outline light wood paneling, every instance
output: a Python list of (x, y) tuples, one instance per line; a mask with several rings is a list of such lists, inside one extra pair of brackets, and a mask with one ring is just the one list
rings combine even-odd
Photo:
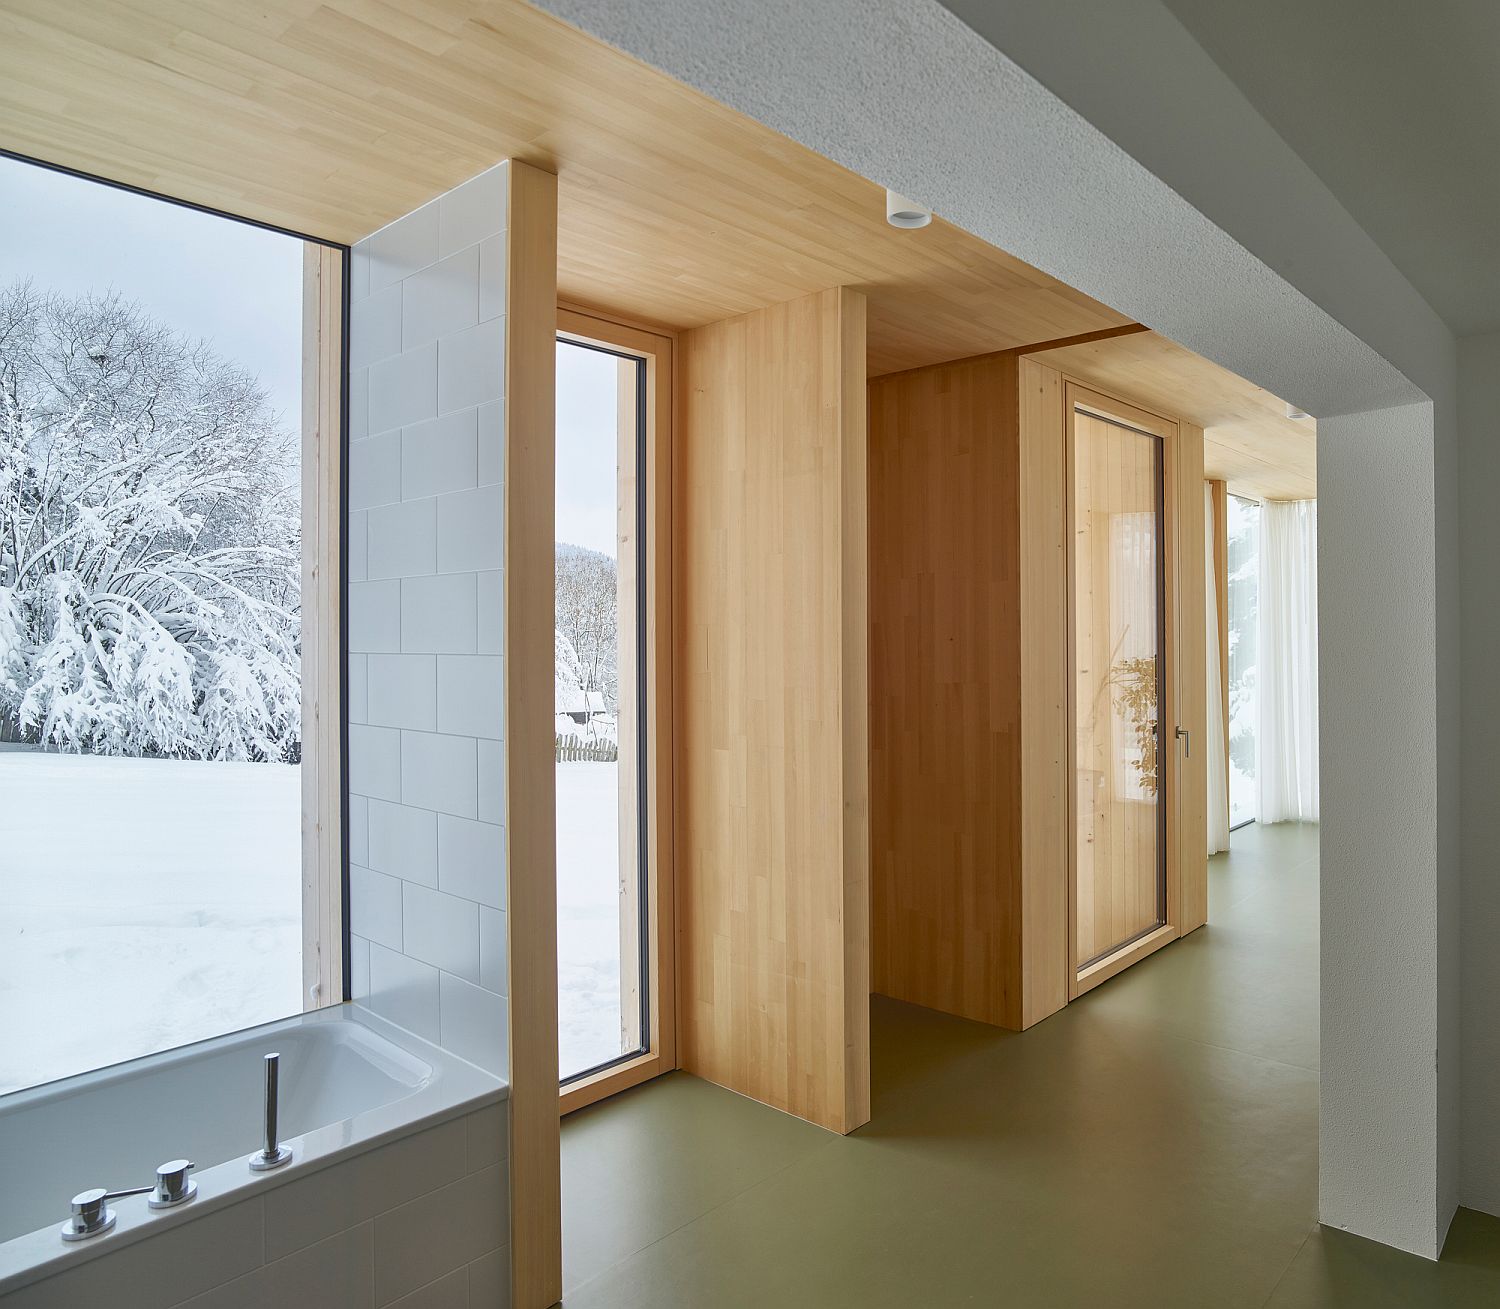
[(1062, 377), (1056, 370), (1027, 357), (1019, 361), (1020, 572), (1022, 953), (1022, 1027), (1029, 1027), (1067, 1003), (1067, 838), (1068, 732), (1066, 470)]
[(125, 183), (349, 244), (506, 157), (531, 162), (560, 177), (559, 285), (566, 300), (675, 328), (702, 325), (837, 285), (857, 287), (869, 297), (869, 364), (874, 374), (1116, 326), (1128, 319), (940, 219), (921, 231), (898, 231), (885, 224), (883, 189), (517, 0), (259, 0), (9, 0), (0, 16), (0, 114), (7, 148)]
[(873, 380), (870, 385), (870, 475), (871, 557), (872, 983), (878, 993), (985, 1022), (1019, 1029), (1022, 1019), (1020, 575), (1017, 360), (1004, 356), (951, 363)]
[(543, 1309), (561, 1299), (561, 1230), (558, 1092), (557, 926), (554, 728), (554, 466), (556, 291), (556, 177), (514, 160), (509, 163), (505, 354), (505, 656), (506, 806), (510, 1110), (511, 1276), (513, 1309)]
[(1183, 936), (1206, 923), (1207, 916), (1207, 772), (1208, 752), (1207, 659), (1205, 568), (1206, 536), (1203, 464), (1204, 433), (1197, 425), (1183, 420), (1178, 425), (1177, 458), (1177, 590), (1175, 604), (1178, 625), (1176, 673), (1176, 722), (1191, 735), (1174, 750), (1177, 775), (1176, 798), (1179, 840), (1179, 931)]
[(342, 498), (343, 253), (336, 249), (309, 243), (304, 246), (302, 485), (302, 717), (301, 736), (303, 939), (302, 962), (304, 1007), (309, 1009), (343, 1001), (343, 781), (342, 696), (344, 662), (342, 638)]
[(684, 333), (678, 341), (679, 413), (674, 455), (677, 650), (676, 865), (679, 935), (678, 1003), (680, 1063), (689, 1071), (841, 1133), (868, 1119), (868, 958), (862, 943), (868, 874), (862, 830), (866, 808), (864, 643), (865, 605), (863, 298), (836, 289)]
[(1204, 475), (1227, 481), (1229, 490), (1259, 499), (1316, 498), (1316, 424), (1312, 419), (1288, 420), (1283, 400), (1154, 332), (1140, 332), (1051, 349), (1031, 355), (1094, 387), (1129, 398), (1148, 409), (1176, 416), (1204, 428)]
[(1009, 1028), (1030, 1026), (1066, 1003), (1066, 877), (1064, 741), (1066, 731), (1064, 477), (1061, 376), (1054, 370), (1011, 355), (992, 355), (874, 379), (870, 386), (871, 587), (872, 981), (880, 993)]
[(1227, 487), (1222, 479), (1210, 479), (1214, 519), (1214, 572), (1216, 591), (1221, 694), (1223, 774), (1225, 779), (1224, 796), (1224, 819), (1227, 826), (1229, 815), (1228, 779), (1229, 775), (1229, 682), (1228, 601)]
[[(645, 606), (646, 694), (646, 813), (647, 984), (650, 989), (650, 1028), (646, 1053), (569, 1085), (559, 1097), (563, 1115), (676, 1068), (675, 901), (673, 872), (672, 593), (671, 550), (672, 481), (671, 477), (675, 342), (671, 337), (562, 308), (558, 309), (558, 331), (565, 336), (627, 352), (645, 362), (646, 496)], [(636, 418), (633, 386), (620, 386), (621, 469), (620, 504), (621, 535), (633, 535), (635, 506), (634, 447)], [(633, 858), (637, 791), (621, 769), (621, 859)], [(634, 611), (633, 551), (621, 549), (621, 615)], [(639, 950), (634, 932), (635, 908), (622, 897), (622, 958)], [(621, 675), (635, 660), (633, 630), (621, 648)], [(622, 731), (621, 760), (633, 758), (636, 747)], [(634, 376), (634, 364), (621, 364)]]

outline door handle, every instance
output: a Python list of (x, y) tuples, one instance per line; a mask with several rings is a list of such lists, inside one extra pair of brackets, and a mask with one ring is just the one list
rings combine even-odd
[(1175, 729), (1175, 737), (1184, 741), (1184, 759), (1191, 759), (1191, 736), (1190, 729), (1185, 729), (1178, 725)]

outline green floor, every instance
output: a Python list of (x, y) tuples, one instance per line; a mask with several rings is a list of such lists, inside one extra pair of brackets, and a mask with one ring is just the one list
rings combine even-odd
[(873, 1120), (845, 1139), (679, 1073), (569, 1117), (563, 1126), (564, 1270), (567, 1309), (949, 1306), (1314, 1306), (1500, 1305), (1500, 1220), (1461, 1210), (1437, 1265), (1317, 1225), (1317, 829), (1290, 825), (1235, 833), (1232, 854), (1212, 861), (1210, 925), (1116, 978), (1022, 1036), (878, 998), (873, 1001)]

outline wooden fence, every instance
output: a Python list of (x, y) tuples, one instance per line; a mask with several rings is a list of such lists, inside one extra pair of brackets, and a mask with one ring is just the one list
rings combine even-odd
[(615, 742), (603, 741), (587, 743), (576, 737), (556, 736), (555, 741), (556, 749), (555, 756), (557, 762), (616, 762), (618, 758), (618, 747)]

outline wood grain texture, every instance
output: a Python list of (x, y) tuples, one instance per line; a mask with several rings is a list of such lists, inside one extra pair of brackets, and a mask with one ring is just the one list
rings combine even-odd
[(1213, 543), (1218, 629), (1218, 646), (1222, 703), (1218, 710), (1221, 715), (1224, 788), (1224, 820), (1227, 828), (1229, 817), (1228, 779), (1229, 775), (1229, 682), (1227, 489), (1223, 479), (1208, 479), (1211, 487), (1214, 519)]
[(872, 873), (872, 982), (880, 994), (1013, 1029), (1022, 1026), (1020, 565), (1017, 360), (1003, 356), (944, 364), (871, 381), (870, 400)]
[(567, 301), (670, 327), (699, 326), (837, 285), (854, 286), (869, 297), (869, 367), (878, 373), (1116, 326), (1128, 319), (940, 219), (922, 231), (898, 231), (885, 224), (883, 189), (518, 0), (260, 0), (9, 0), (0, 14), (0, 109), (7, 149), (323, 238), (351, 243), (507, 157), (532, 163), (560, 176), (559, 285)]
[(1021, 783), (1022, 956), (1023, 962), (1021, 1026), (1028, 1027), (1062, 1008), (1067, 1002), (1068, 755), (1066, 469), (1062, 379), (1058, 371), (1027, 357), (1019, 361)]
[(1154, 332), (1140, 332), (1046, 350), (1031, 356), (1089, 385), (1133, 400), (1140, 406), (1196, 424), (1205, 430), (1204, 463), (1206, 477), (1228, 481), (1228, 490), (1258, 499), (1316, 498), (1316, 422), (1287, 419), (1283, 400)]
[(301, 727), (303, 986), (304, 1007), (311, 1009), (343, 1001), (343, 775), (342, 694), (344, 663), (342, 632), (343, 430), (341, 407), (343, 364), (343, 253), (332, 247), (304, 244), (302, 389), (302, 723)]
[(505, 354), (505, 444), (504, 515), (506, 807), (510, 1110), (511, 1296), (512, 1309), (543, 1309), (561, 1299), (561, 1216), (558, 1094), (557, 919), (554, 733), (554, 466), (556, 295), (556, 177), (514, 160), (509, 162)]
[(861, 831), (865, 809), (863, 651), (866, 540), (860, 500), (864, 477), (862, 296), (836, 289), (684, 333), (678, 341), (679, 415), (674, 455), (676, 618), (676, 841), (679, 1055), (683, 1069), (834, 1130), (845, 1133), (868, 1119), (868, 963), (861, 922), (868, 871)]
[(1203, 490), (1204, 431), (1194, 423), (1182, 420), (1178, 426), (1177, 455), (1177, 573), (1175, 605), (1177, 624), (1176, 701), (1177, 723), (1190, 732), (1191, 754), (1180, 743), (1176, 752), (1179, 886), (1179, 934), (1186, 935), (1207, 921), (1207, 808), (1208, 716), (1207, 693), (1207, 596), (1204, 583), (1206, 544), (1205, 501)]

